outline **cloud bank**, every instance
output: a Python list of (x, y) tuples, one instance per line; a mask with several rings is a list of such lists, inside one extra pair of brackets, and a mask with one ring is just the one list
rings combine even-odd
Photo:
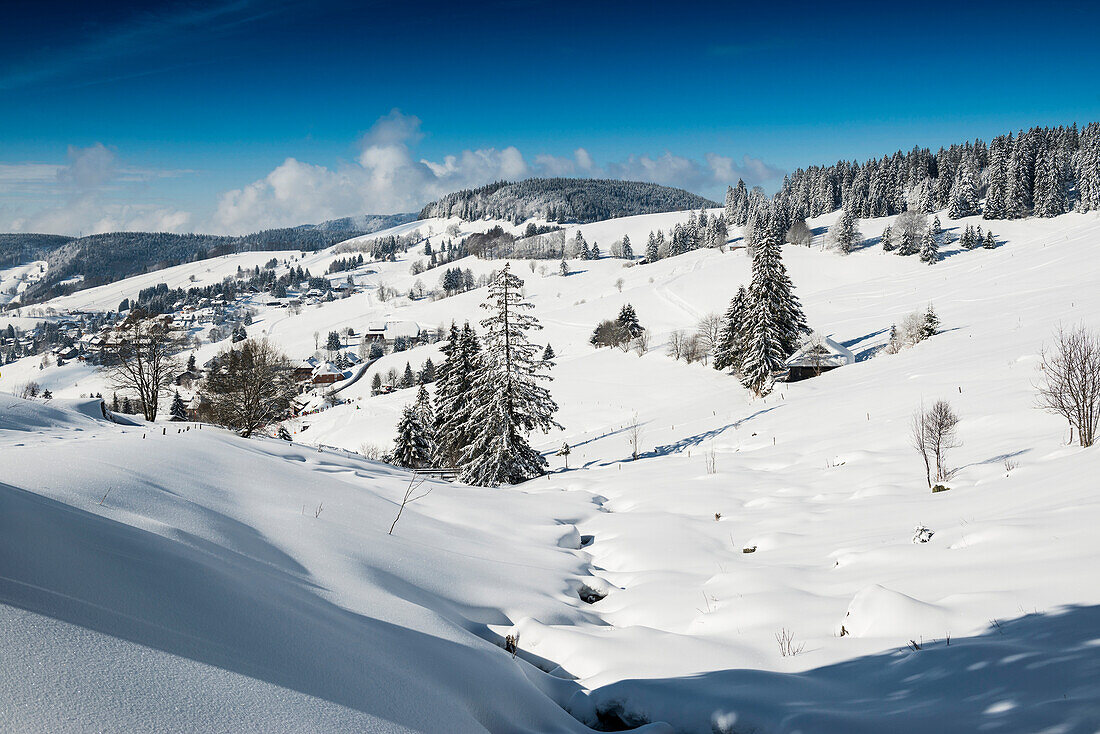
[(598, 165), (585, 148), (579, 148), (570, 156), (536, 155), (529, 160), (514, 146), (463, 151), (434, 161), (416, 156), (416, 148), (423, 136), (420, 119), (395, 109), (376, 121), (360, 141), (357, 160), (332, 169), (289, 158), (260, 180), (221, 195), (212, 224), (215, 231), (240, 234), (266, 228), (288, 226), (357, 214), (415, 211), (428, 202), (457, 189), (472, 187), (503, 179), (514, 180), (538, 176), (589, 177), (642, 180), (719, 196), (727, 185), (742, 177), (750, 185), (777, 179), (783, 172), (758, 159), (745, 156), (739, 161), (710, 152), (702, 162), (667, 152), (660, 156), (632, 155), (621, 161)]
[(115, 152), (100, 142), (86, 148), (68, 147), (66, 164), (21, 163), (0, 165), (0, 194), (7, 202), (0, 209), (0, 225), (7, 231), (84, 235), (115, 231), (184, 231), (192, 221), (190, 213), (168, 206), (133, 202), (135, 191), (153, 179), (175, 176), (182, 172), (139, 169), (120, 165)]
[[(776, 181), (783, 172), (759, 159), (745, 156), (738, 160), (710, 152), (701, 161), (667, 152), (657, 156), (631, 155), (619, 161), (598, 162), (583, 146), (567, 156), (540, 154), (527, 157), (515, 146), (460, 151), (433, 161), (416, 153), (424, 135), (420, 119), (395, 109), (377, 120), (358, 141), (355, 160), (329, 167), (289, 157), (261, 179), (219, 195), (214, 203), (190, 202), (200, 211), (213, 212), (198, 217), (171, 201), (171, 183), (161, 181), (193, 172), (137, 168), (124, 163), (114, 149), (99, 143), (84, 148), (69, 146), (66, 163), (0, 163), (0, 231), (87, 234), (128, 230), (241, 234), (355, 215), (416, 211), (429, 202), (453, 191), (501, 180), (519, 180), (531, 177), (589, 177), (647, 181), (677, 187), (721, 199), (726, 186), (742, 178), (750, 185)], [(162, 194), (153, 195), (154, 183)]]

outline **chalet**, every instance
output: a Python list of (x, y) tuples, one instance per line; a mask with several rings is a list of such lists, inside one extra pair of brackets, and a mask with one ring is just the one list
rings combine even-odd
[(185, 370), (177, 374), (174, 380), (174, 385), (187, 389), (191, 389), (202, 377), (201, 371), (197, 370)]
[(830, 338), (815, 334), (806, 339), (803, 344), (786, 362), (787, 373), (786, 379), (789, 383), (817, 376), (824, 372), (855, 363), (855, 356), (849, 349)]
[(344, 379), (344, 373), (329, 362), (323, 362), (312, 372), (312, 383), (315, 385), (325, 385), (332, 384), (340, 380)]
[(296, 360), (291, 363), (293, 378), (296, 382), (302, 382), (311, 380), (315, 366), (310, 361), (302, 360)]
[(421, 340), (424, 334), (417, 322), (409, 321), (393, 321), (391, 322), (378, 322), (369, 324), (364, 332), (363, 337), (368, 342), (380, 341), (392, 345), (397, 338), (405, 338), (411, 345)]

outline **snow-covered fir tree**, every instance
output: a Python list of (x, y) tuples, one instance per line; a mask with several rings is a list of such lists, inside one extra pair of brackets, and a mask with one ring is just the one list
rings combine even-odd
[(430, 461), (430, 444), (415, 404), (410, 404), (405, 406), (397, 426), (397, 431), (394, 441), (394, 446), (388, 457), (389, 462), (402, 467), (416, 469), (428, 465)]
[(634, 255), (629, 236), (624, 234), (622, 241), (622, 245), (621, 258), (628, 260), (634, 260)]
[(650, 230), (646, 248), (646, 255), (645, 255), (647, 263), (653, 263), (660, 259), (656, 236), (654, 232)]
[(742, 285), (728, 307), (723, 320), (723, 324), (718, 343), (716, 347), (713, 363), (714, 368), (719, 370), (734, 369), (740, 369), (743, 355), (742, 350), (742, 343), (748, 298), (747, 289)]
[(492, 313), (483, 321), (485, 350), (474, 380), (470, 421), (472, 440), (462, 450), (461, 461), (463, 481), (489, 486), (523, 481), (545, 473), (546, 459), (528, 444), (527, 435), (534, 430), (547, 431), (561, 426), (552, 417), (558, 409), (548, 390), (539, 382), (550, 379), (545, 372), (546, 364), (537, 357), (538, 347), (528, 339), (528, 332), (542, 328), (539, 322), (529, 311), (533, 307), (522, 296), (523, 280), (510, 272), (509, 264), (493, 276), (486, 302), (481, 305)]
[(858, 229), (856, 218), (850, 208), (844, 208), (837, 223), (830, 232), (831, 240), (834, 248), (843, 254), (851, 253), (862, 237)]
[(881, 236), (880, 241), (883, 252), (889, 252), (895, 250), (896, 246), (892, 239), (892, 229), (890, 226), (886, 226)]
[(782, 370), (786, 358), (798, 348), (804, 334), (809, 332), (804, 315), (781, 257), (782, 221), (772, 214), (763, 230), (753, 254), (752, 275), (748, 295), (740, 372), (743, 384), (758, 395), (767, 394), (775, 374)]
[(470, 417), (475, 384), (481, 361), (481, 347), (476, 333), (467, 322), (460, 331), (452, 322), (448, 340), (440, 347), (446, 359), (437, 369), (433, 439), (434, 439), (433, 461), (440, 467), (459, 467), (462, 451), (472, 440)]
[(919, 255), (921, 261), (927, 264), (933, 264), (939, 261), (939, 247), (937, 238), (933, 234), (930, 228), (921, 236), (920, 250)]
[(617, 318), (616, 323), (631, 340), (639, 336), (646, 330), (640, 323), (632, 304), (626, 303), (621, 309)]
[(170, 416), (172, 421), (184, 421), (187, 419), (186, 408), (184, 403), (178, 391), (175, 390), (173, 400), (170, 407)]

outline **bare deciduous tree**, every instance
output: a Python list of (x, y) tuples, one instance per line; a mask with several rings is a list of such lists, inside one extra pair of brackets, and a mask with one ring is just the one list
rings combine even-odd
[(670, 333), (668, 347), (668, 355), (677, 360), (681, 359), (683, 356), (685, 342), (687, 341), (687, 334), (681, 330), (676, 330)]
[(1097, 426), (1100, 421), (1100, 335), (1081, 327), (1068, 330), (1060, 327), (1055, 335), (1053, 346), (1049, 349), (1044, 348), (1039, 366), (1042, 378), (1038, 387), (1040, 408), (1067, 418), (1072, 430), (1076, 429), (1080, 446), (1089, 447), (1094, 443)]
[(648, 352), (650, 343), (649, 330), (643, 330), (634, 340), (636, 353), (640, 356), (644, 355)]
[(183, 343), (164, 319), (148, 319), (136, 309), (120, 326), (111, 345), (104, 348), (104, 363), (101, 369), (106, 373), (108, 382), (112, 389), (136, 392), (145, 420), (154, 421), (158, 411), (158, 403), (161, 396), (166, 396), (180, 367), (176, 354)]
[(722, 316), (715, 313), (710, 313), (701, 318), (697, 325), (696, 334), (698, 338), (703, 361), (706, 363), (708, 359), (714, 352), (721, 338), (721, 333), (724, 325)]
[(797, 219), (791, 225), (786, 234), (786, 241), (794, 244), (808, 247), (811, 243), (813, 235), (812, 231), (804, 219)]
[(642, 438), (642, 425), (639, 423), (637, 414), (635, 414), (632, 419), (630, 424), (627, 425), (627, 432), (628, 442), (631, 448), (632, 454), (632, 461), (638, 458), (641, 436)]
[(935, 477), (936, 481), (946, 481), (954, 472), (948, 468), (946, 461), (947, 450), (960, 445), (956, 437), (956, 431), (959, 420), (947, 401), (939, 400), (928, 410), (920, 409), (913, 416), (911, 427), (911, 438), (913, 447), (920, 453), (925, 462), (927, 486), (932, 487), (932, 477), (931, 472), (934, 464), (936, 472)]
[(409, 483), (407, 485), (396, 516), (387, 534), (392, 535), (395, 528), (406, 506), (419, 500), (431, 493), (434, 486), (430, 485), (427, 489), (417, 495), (419, 488), (426, 482), (426, 477), (414, 471), (410, 476)]
[(213, 414), (216, 421), (237, 431), (247, 438), (258, 428), (285, 417), (289, 412), (296, 390), (289, 361), (275, 346), (266, 340), (249, 339), (217, 355), (202, 388), (211, 398)]

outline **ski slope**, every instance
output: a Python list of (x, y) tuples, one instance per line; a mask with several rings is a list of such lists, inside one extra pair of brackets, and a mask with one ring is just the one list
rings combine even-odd
[[(629, 269), (618, 260), (571, 262), (572, 275), (513, 262), (557, 357), (551, 386), (564, 430), (532, 439), (550, 455), (566, 440), (573, 448), (569, 468), (517, 487), (489, 490), (443, 484), (404, 514), (394, 537), (385, 535), (407, 478), (399, 471), (318, 446), (389, 446), (398, 415), (415, 391), (370, 397), (368, 375), (344, 392), (351, 402), (291, 423), (297, 443), (243, 439), (210, 428), (179, 434), (105, 424), (77, 400), (43, 405), (0, 397), (3, 516), (35, 518), (4, 531), (3, 609), (9, 656), (19, 662), (0, 679), (18, 723), (63, 729), (67, 686), (94, 690), (93, 723), (125, 729), (152, 720), (168, 728), (236, 729), (252, 715), (259, 729), (564, 731), (629, 725), (676, 732), (1093, 731), (1100, 729), (1100, 584), (1093, 569), (1100, 552), (1100, 452), (1067, 444), (1066, 424), (1034, 407), (1037, 355), (1058, 324), (1100, 327), (1100, 219), (1094, 213), (1014, 221), (950, 220), (940, 213), (946, 231), (972, 223), (992, 228), (1001, 244), (996, 250), (946, 248), (935, 266), (881, 252), (875, 241), (890, 219), (860, 221), (868, 245), (846, 257), (815, 248), (784, 247), (785, 261), (812, 327), (855, 351), (859, 362), (755, 400), (732, 378), (705, 366), (674, 361), (664, 352), (670, 333), (724, 307), (750, 271), (745, 252), (704, 250)], [(272, 337), (293, 357), (314, 351), (313, 333), (388, 319), (413, 320), (426, 327), (482, 318), (482, 289), (438, 301), (378, 300), (372, 292), (291, 313), (262, 307), (250, 333)], [(912, 411), (937, 399), (948, 399), (961, 418), (950, 491), (932, 495), (907, 435)], [(32, 378), (66, 399), (96, 390), (102, 378), (79, 364), (46, 369), (26, 359), (3, 368), (0, 391)], [(652, 336), (649, 354), (593, 349), (587, 341), (593, 327), (629, 301)], [(687, 218), (681, 213), (613, 220), (580, 227), (603, 251), (625, 232), (640, 251), (650, 230)], [(878, 354), (893, 324), (933, 303), (943, 332), (895, 355)], [(412, 251), (396, 263), (368, 264), (356, 282), (409, 289)], [(164, 698), (133, 692), (119, 711), (124, 688), (153, 669), (171, 683)], [(426, 345), (382, 358), (371, 372), (419, 365), (438, 350)], [(636, 417), (642, 431), (640, 459), (631, 462), (626, 426)], [(109, 295), (85, 295), (113, 306), (137, 284), (124, 281)], [(801, 652), (783, 657), (775, 637), (788, 630)], [(518, 632), (520, 653), (515, 660), (496, 645)], [(502, 263), (469, 259), (459, 264), (485, 274)], [(66, 682), (44, 695), (35, 675)], [(918, 524), (935, 532), (928, 543), (912, 542)], [(605, 596), (591, 605), (579, 600), (584, 588)], [(339, 255), (310, 254), (310, 270)], [(809, 222), (821, 233), (835, 214)]]

